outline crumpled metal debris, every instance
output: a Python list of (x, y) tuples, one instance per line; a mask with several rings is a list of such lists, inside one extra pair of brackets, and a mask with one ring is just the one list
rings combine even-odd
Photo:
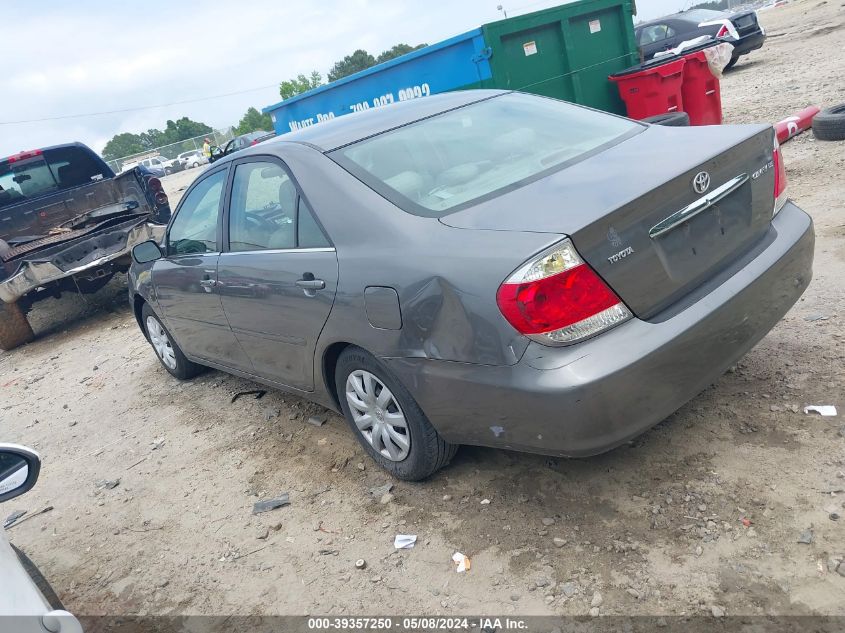
[(259, 501), (254, 504), (252, 514), (258, 514), (279, 508), (290, 503), (288, 493), (283, 493), (278, 497), (270, 499)]

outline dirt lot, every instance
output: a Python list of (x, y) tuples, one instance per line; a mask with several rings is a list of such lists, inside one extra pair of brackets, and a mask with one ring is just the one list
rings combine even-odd
[[(3, 505), (2, 514), (54, 505), (54, 510), (13, 527), (9, 537), (36, 560), (70, 610), (80, 614), (444, 613), (587, 614), (597, 593), (602, 614), (744, 614), (845, 614), (845, 577), (829, 569), (829, 558), (845, 557), (845, 519), (830, 520), (831, 511), (845, 515), (845, 419), (804, 415), (805, 404), (835, 404), (845, 410), (843, 327), (845, 316), (845, 144), (817, 142), (809, 132), (784, 146), (791, 196), (815, 218), (817, 235), (815, 279), (802, 300), (760, 345), (716, 384), (644, 437), (607, 455), (583, 461), (556, 460), (488, 449), (462, 448), (451, 466), (421, 485), (394, 482), (393, 499), (384, 505), (368, 491), (390, 480), (367, 459), (338, 415), (319, 428), (305, 421), (320, 408), (278, 392), (231, 401), (233, 394), (256, 385), (213, 371), (185, 384), (175, 381), (158, 365), (125, 304), (125, 285), (114, 281), (92, 301), (70, 298), (38, 308), (43, 316), (60, 307), (73, 317), (60, 325), (36, 314), (36, 324), (45, 335), (23, 349), (0, 356), (2, 439), (35, 446), (45, 459), (40, 482), (29, 495)], [(773, 122), (809, 104), (845, 103), (845, 8), (838, 1), (806, 1), (760, 15), (770, 35), (764, 49), (742, 60), (722, 81), (726, 122)], [(290, 491), (291, 505), (256, 517), (250, 513), (256, 499)], [(450, 558), (456, 549), (472, 557), (472, 571), (457, 575)], [(392, 538), (399, 532), (419, 535), (414, 550), (395, 551)], [(172, 193), (195, 176), (196, 171), (168, 178)], [(97, 487), (96, 481), (117, 479), (116, 488)], [(366, 570), (354, 568), (358, 558), (367, 560)], [(809, 530), (812, 543), (797, 542)]]

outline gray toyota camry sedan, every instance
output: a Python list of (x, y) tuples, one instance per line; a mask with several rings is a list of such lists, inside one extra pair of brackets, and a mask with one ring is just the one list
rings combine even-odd
[(660, 128), (548, 98), (500, 91), (466, 91), (429, 97), (345, 116), (282, 136), (214, 163), (186, 191), (161, 241), (137, 244), (130, 276), (130, 299), (140, 327), (167, 372), (186, 380), (206, 365), (292, 392), (343, 413), (372, 459), (399, 478), (418, 481), (447, 464), (461, 443), (565, 456), (587, 456), (611, 449), (656, 424), (708, 386), (769, 332), (811, 282), (814, 239), (812, 219), (786, 198), (784, 166), (771, 125)]

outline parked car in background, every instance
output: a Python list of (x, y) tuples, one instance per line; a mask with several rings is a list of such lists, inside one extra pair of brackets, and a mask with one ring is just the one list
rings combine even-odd
[(166, 166), (169, 160), (162, 156), (153, 156), (139, 160), (135, 160), (122, 164), (122, 172), (128, 172), (140, 166), (145, 168), (151, 173), (157, 177), (163, 177), (166, 173)]
[(212, 156), (210, 162), (214, 162), (223, 157), (270, 139), (275, 138), (275, 132), (259, 131), (255, 131), (247, 134), (237, 136), (227, 142), (225, 146), (221, 149), (217, 147), (212, 148)]
[(0, 349), (9, 350), (31, 340), (34, 334), (25, 315), (34, 303), (67, 291), (88, 294), (100, 289), (116, 274), (128, 270), (130, 248), (136, 243), (148, 239), (163, 228), (170, 216), (170, 205), (160, 180), (145, 167), (138, 166), (117, 176), (97, 154), (80, 142), (28, 151), (0, 159)]
[(208, 158), (204, 156), (201, 150), (191, 150), (191, 151), (180, 153), (177, 157), (183, 164), (185, 169), (191, 168), (195, 168), (208, 163)]
[(165, 175), (169, 175), (185, 170), (185, 164), (177, 156), (176, 158), (163, 161), (163, 168)]
[(738, 62), (739, 57), (762, 47), (766, 37), (764, 29), (758, 24), (757, 15), (754, 9), (732, 13), (703, 9), (693, 9), (635, 25), (635, 35), (644, 60), (650, 60), (657, 53), (674, 48), (684, 41), (703, 36), (708, 36), (731, 43), (734, 47), (732, 57), (726, 68), (730, 68)]
[[(15, 524), (9, 521), (0, 530), (0, 618), (3, 622), (2, 630), (18, 633), (82, 633), (82, 627), (76, 618), (65, 609), (52, 587), (28, 556), (9, 542), (5, 528)], [(34, 486), (39, 476), (41, 461), (37, 453), (25, 447), (13, 444), (0, 444), (0, 503), (23, 495)]]
[(814, 236), (812, 219), (787, 199), (783, 161), (771, 125), (676, 127), (649, 125), (545, 97), (512, 92), (469, 89), (352, 113), (240, 151), (210, 166), (185, 192), (163, 239), (135, 246), (128, 291), (137, 322), (166, 371), (186, 380), (208, 365), (295, 393), (341, 412), (372, 459), (399, 478), (420, 480), (446, 464), (462, 443), (565, 456), (589, 456), (620, 445), (664, 419), (708, 386), (762, 339), (800, 297), (812, 277)]
[(153, 175), (160, 178), (166, 175), (166, 170), (167, 160), (163, 157), (154, 157), (145, 159), (139, 162), (138, 166), (141, 166), (145, 168)]

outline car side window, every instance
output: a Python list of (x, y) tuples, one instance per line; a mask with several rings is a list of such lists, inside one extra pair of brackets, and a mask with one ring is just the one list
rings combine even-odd
[(221, 170), (203, 179), (188, 193), (172, 223), (168, 233), (168, 255), (174, 255), (217, 252), (217, 228), (221, 198), (226, 179), (227, 171)]
[(312, 247), (329, 246), (328, 242), (316, 222), (311, 211), (304, 202), (300, 203), (297, 190), (289, 175), (278, 163), (266, 161), (242, 163), (235, 168), (233, 181), (229, 217), (229, 251), (236, 252), (276, 249), (293, 249), (299, 247)]
[(655, 24), (643, 28), (640, 34), (639, 43), (642, 45), (654, 43), (668, 38), (674, 36), (675, 31), (665, 24)]
[(300, 197), (298, 207), (297, 238), (297, 245), (301, 248), (314, 248), (329, 247), (330, 243), (317, 223), (309, 206), (304, 199)]
[(229, 239), (230, 251), (237, 252), (254, 250), (295, 248), (296, 242), (295, 226), (297, 193), (294, 184), (280, 165), (270, 162), (249, 162), (237, 166), (233, 180), (229, 219)]

